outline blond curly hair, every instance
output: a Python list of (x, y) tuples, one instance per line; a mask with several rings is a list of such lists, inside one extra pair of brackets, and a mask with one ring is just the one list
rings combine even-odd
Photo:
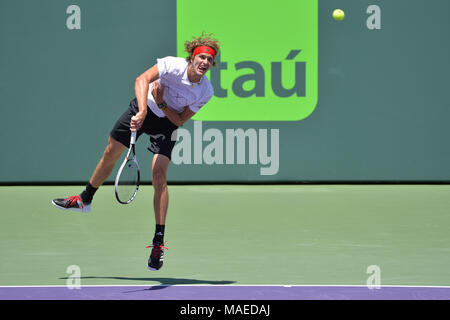
[[(219, 41), (213, 38), (214, 34), (210, 33), (204, 33), (204, 32), (198, 37), (193, 37), (191, 41), (186, 41), (184, 45), (185, 47), (185, 51), (190, 55), (185, 59), (190, 62), (192, 57), (193, 51), (194, 51), (196, 47), (203, 46), (208, 46), (212, 48), (215, 52), (217, 57), (219, 53), (220, 49), (220, 45)], [(217, 62), (213, 61), (213, 66), (215, 66)]]

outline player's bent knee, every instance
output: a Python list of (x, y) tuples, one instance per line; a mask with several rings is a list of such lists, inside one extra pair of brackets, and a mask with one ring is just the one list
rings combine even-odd
[(155, 168), (152, 173), (152, 182), (153, 186), (156, 190), (160, 190), (164, 188), (166, 185), (166, 175), (164, 171), (164, 170)]
[(166, 180), (166, 176), (165, 172), (161, 169), (162, 170), (155, 169), (157, 170), (153, 170), (152, 175), (153, 180), (162, 181), (160, 182), (165, 182)]

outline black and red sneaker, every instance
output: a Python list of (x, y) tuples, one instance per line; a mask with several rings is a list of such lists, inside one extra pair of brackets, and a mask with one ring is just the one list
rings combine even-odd
[(53, 199), (52, 204), (61, 209), (66, 210), (70, 210), (78, 212), (83, 212), (85, 213), (90, 212), (91, 208), (91, 203), (84, 203), (80, 196), (76, 195), (78, 196), (73, 196), (63, 199)]
[(163, 265), (164, 249), (168, 249), (168, 248), (164, 246), (165, 242), (163, 243), (155, 241), (152, 246), (147, 246), (146, 248), (150, 248), (151, 247), (152, 249), (148, 262), (148, 269), (152, 271), (156, 271), (160, 269)]

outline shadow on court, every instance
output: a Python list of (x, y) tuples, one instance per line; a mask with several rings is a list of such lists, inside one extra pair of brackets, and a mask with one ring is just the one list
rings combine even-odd
[[(177, 285), (226, 285), (236, 283), (235, 281), (221, 280), (222, 281), (210, 280), (187, 279), (185, 278), (145, 278), (125, 277), (121, 277), (113, 276), (109, 277), (91, 276), (87, 276), (83, 277), (80, 277), (80, 279), (103, 279), (120, 280), (137, 281), (156, 282), (157, 284), (149, 288), (143, 290), (158, 290), (166, 288), (170, 286)], [(62, 277), (58, 279), (66, 280), (70, 278), (69, 277)]]

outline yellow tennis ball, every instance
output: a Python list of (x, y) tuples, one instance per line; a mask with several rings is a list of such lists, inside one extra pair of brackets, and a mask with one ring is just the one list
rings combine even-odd
[(338, 21), (342, 21), (345, 17), (345, 14), (343, 10), (339, 9), (336, 9), (334, 10), (332, 15), (334, 19)]

